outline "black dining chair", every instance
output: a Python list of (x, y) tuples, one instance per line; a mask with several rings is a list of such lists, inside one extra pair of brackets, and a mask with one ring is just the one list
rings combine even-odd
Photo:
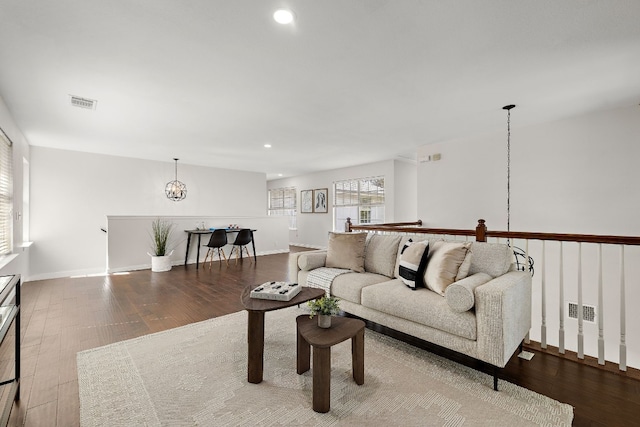
[(221, 263), (222, 261), (221, 254), (225, 261), (228, 266), (228, 260), (222, 248), (228, 243), (227, 234), (225, 229), (220, 229), (214, 230), (208, 243), (205, 245), (208, 249), (204, 260), (204, 264), (206, 264), (207, 258), (210, 254), (210, 262), (209, 266), (211, 270), (213, 258), (216, 252)]
[(251, 229), (240, 229), (237, 235), (233, 244), (232, 250), (230, 254), (230, 258), (233, 256), (234, 250), (236, 254), (236, 263), (237, 265), (238, 258), (242, 257), (243, 251), (246, 251), (247, 257), (251, 260), (251, 256), (247, 247), (248, 244), (252, 242), (253, 235)]

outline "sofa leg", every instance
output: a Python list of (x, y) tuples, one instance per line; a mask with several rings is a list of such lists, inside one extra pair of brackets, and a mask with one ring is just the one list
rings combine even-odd
[(497, 368), (494, 368), (493, 378), (494, 386), (494, 391), (498, 391), (498, 381), (497, 372)]

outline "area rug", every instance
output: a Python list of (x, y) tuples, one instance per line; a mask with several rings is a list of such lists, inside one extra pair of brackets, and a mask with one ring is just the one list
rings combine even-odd
[(312, 411), (312, 370), (300, 376), (296, 372), (296, 343), (295, 318), (305, 309), (291, 308), (266, 313), (264, 379), (260, 384), (247, 383), (247, 315), (244, 311), (194, 324), (77, 353), (81, 425), (85, 427), (102, 426), (276, 426), (294, 425), (317, 426), (351, 425), (446, 426), (570, 426), (573, 416), (572, 407), (502, 380), (499, 393), (492, 390), (492, 377), (370, 330), (365, 332), (365, 383), (359, 387), (352, 379), (350, 340), (332, 347), (331, 412), (322, 414)]

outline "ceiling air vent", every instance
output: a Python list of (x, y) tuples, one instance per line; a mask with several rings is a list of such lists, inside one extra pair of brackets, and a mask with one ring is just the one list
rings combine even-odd
[(72, 106), (78, 107), (82, 108), (95, 110), (96, 109), (97, 101), (91, 99), (70, 95), (70, 102)]

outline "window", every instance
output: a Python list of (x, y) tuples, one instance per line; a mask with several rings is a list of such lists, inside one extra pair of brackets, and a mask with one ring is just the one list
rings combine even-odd
[(297, 228), (297, 224), (296, 215), (297, 211), (296, 196), (296, 187), (288, 187), (284, 188), (272, 189), (268, 191), (268, 197), (269, 201), (268, 212), (269, 216), (289, 216), (289, 228), (293, 229)]
[(334, 182), (334, 230), (344, 230), (344, 225), (347, 218), (351, 218), (352, 224), (378, 224), (384, 222), (385, 195), (384, 194), (384, 177), (374, 177), (340, 181)]
[(0, 255), (5, 255), (12, 252), (13, 237), (12, 232), (12, 194), (13, 190), (12, 173), (12, 146), (11, 142), (1, 129), (0, 131)]

